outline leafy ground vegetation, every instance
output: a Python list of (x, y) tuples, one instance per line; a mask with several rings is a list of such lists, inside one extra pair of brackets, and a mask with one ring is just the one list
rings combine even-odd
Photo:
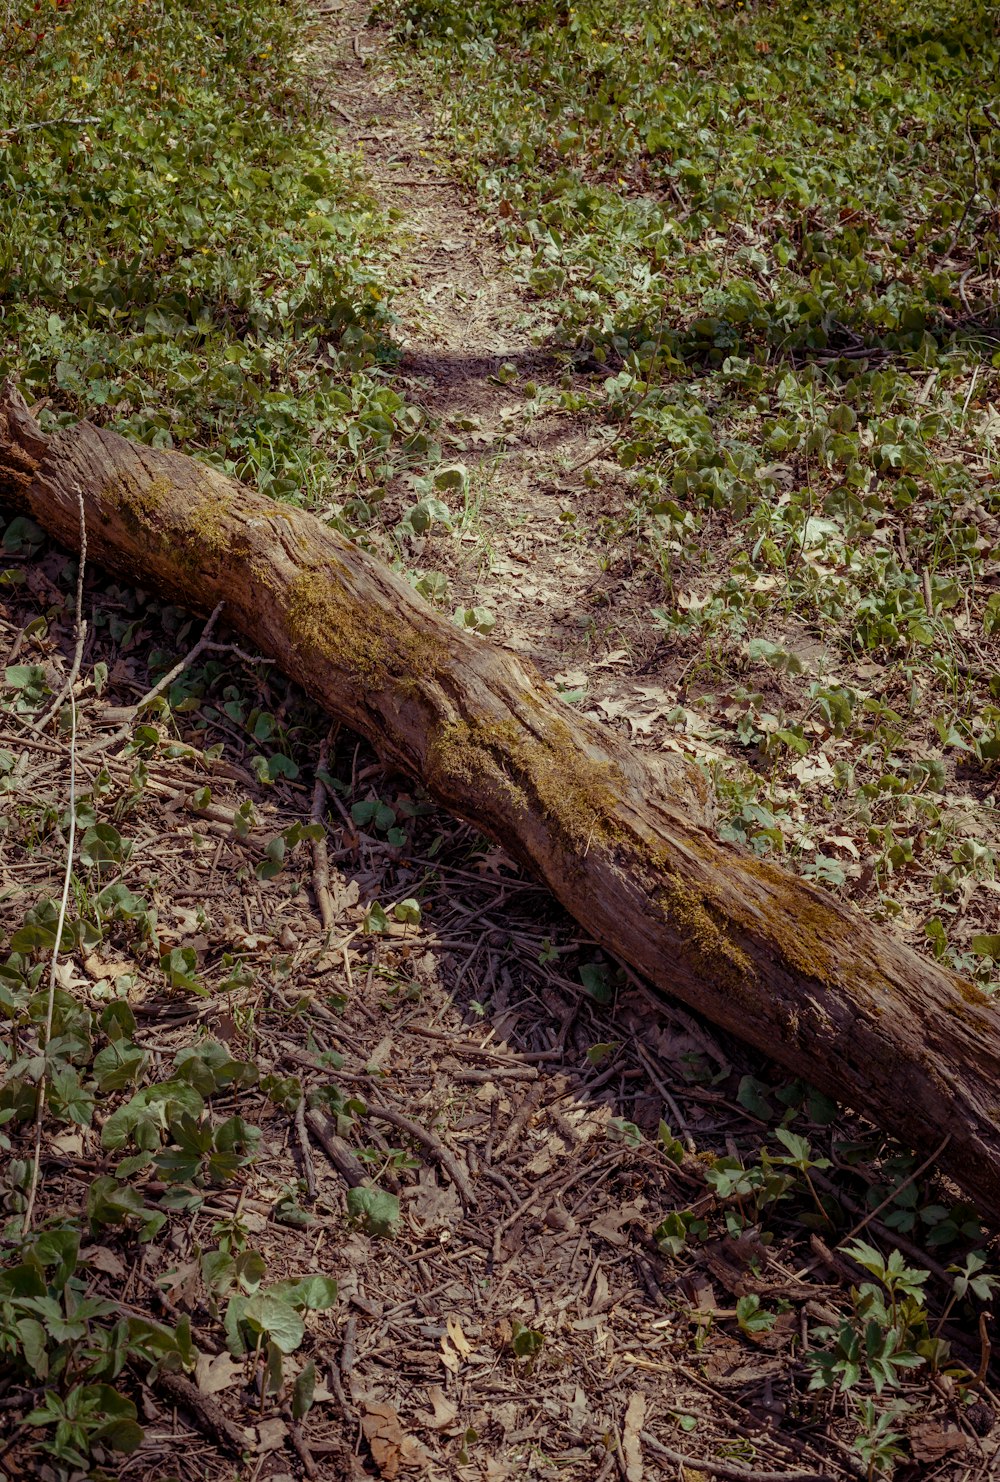
[[(635, 668), (673, 681), (657, 727), (672, 729), (711, 760), (725, 816), (724, 832), (897, 916), (963, 971), (991, 981), (1000, 944), (991, 890), (997, 841), (996, 766), (1000, 751), (997, 433), (995, 268), (1000, 242), (1000, 122), (990, 106), (999, 53), (993, 8), (977, 5), (659, 5), (417, 4), (391, 12), (414, 49), (464, 178), (475, 188), (529, 297), (532, 338), (573, 350), (575, 367), (602, 364), (607, 373), (526, 390), (536, 412), (572, 413), (607, 433), (606, 454), (628, 473), (614, 506), (565, 501), (565, 539), (592, 546), (607, 577), (591, 594), (578, 653), (627, 652)], [(972, 890), (985, 917), (965, 911)]]
[(31, 398), (51, 397), (50, 426), (85, 415), (157, 447), (182, 444), (279, 497), (327, 506), (360, 464), (378, 471), (419, 431), (378, 372), (384, 294), (374, 255), (384, 227), (350, 159), (331, 151), (329, 118), (317, 106), (314, 82), (295, 60), (296, 18), (282, 5), (190, 6), (123, 0), (108, 5), (75, 0), (69, 4), (8, 6), (0, 97), (0, 283), (5, 308), (0, 335), (4, 362)]
[[(17, 3), (5, 10), (0, 84), (0, 358), (51, 429), (86, 416), (150, 443), (179, 445), (357, 532), (463, 624), (528, 650), (570, 702), (703, 760), (715, 783), (722, 833), (815, 876), (987, 984), (996, 976), (997, 563), (995, 250), (997, 230), (996, 19), (983, 7), (826, 8), (394, 6), (372, 24), (364, 5), (319, 17), (277, 4)], [(926, 1164), (681, 1011), (657, 1003), (475, 832), (442, 816), (261, 661), (153, 595), (83, 572), (28, 520), (3, 515), (0, 809), (0, 1472), (45, 1478), (530, 1477), (992, 1477), (998, 1461), (990, 1319), (998, 1278), (990, 1235)], [(88, 620), (72, 707), (66, 697), (81, 613)]]

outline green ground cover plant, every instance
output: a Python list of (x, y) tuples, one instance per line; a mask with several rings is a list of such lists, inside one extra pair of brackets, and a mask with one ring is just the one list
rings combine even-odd
[(193, 449), (274, 495), (340, 512), (356, 482), (362, 486), (420, 434), (420, 420), (386, 381), (379, 364), (390, 354), (385, 336), (384, 287), (374, 254), (386, 228), (350, 159), (336, 152), (315, 83), (299, 59), (304, 14), (278, 3), (189, 6), (174, 0), (80, 0), (53, 8), (19, 0), (7, 9), (0, 89), (0, 374), (14, 374), (28, 397), (50, 398), (49, 426), (86, 415), (144, 443)]
[[(555, 386), (520, 385), (533, 407), (556, 406), (606, 434), (630, 482), (619, 512), (576, 537), (634, 549), (650, 574), (647, 624), (687, 666), (669, 726), (726, 750), (712, 765), (724, 836), (763, 853), (783, 852), (829, 888), (869, 891), (872, 910), (918, 910), (926, 949), (991, 982), (1000, 956), (1000, 916), (965, 919), (971, 889), (994, 879), (1000, 739), (996, 327), (989, 296), (998, 225), (995, 20), (985, 6), (798, 6), (589, 5), (393, 5), (391, 13), (454, 141), (454, 160), (503, 231), (512, 266), (534, 296), (534, 331), (574, 372)], [(223, 647), (176, 675), (112, 757), (94, 720), (102, 694), (132, 700), (188, 650), (198, 631), (189, 615), (91, 574), (80, 711), (99, 758), (67, 799), (65, 729), (44, 726), (57, 687), (50, 661), (72, 625), (76, 566), (19, 516), (0, 526), (14, 641), (0, 696), (0, 1021), (0, 1400), (26, 1398), (9, 1443), (57, 1478), (110, 1475), (144, 1442), (140, 1388), (226, 1360), (235, 1414), (300, 1421), (324, 1395), (328, 1334), (345, 1247), (405, 1249), (413, 1234), (413, 1178), (430, 1157), (411, 1117), (386, 1141), (378, 1120), (393, 1095), (403, 1010), (424, 1029), (419, 955), (441, 918), (480, 923), (482, 884), (498, 881), (500, 983), (518, 957), (505, 862), (462, 826), (443, 877), (440, 820), (424, 798), (336, 737), (282, 677)], [(404, 467), (417, 502), (376, 538), (402, 562), (432, 529), (452, 534), (479, 520), (477, 468), (440, 465), (434, 427), (393, 382), (391, 285), (376, 259), (388, 236), (356, 166), (335, 149), (299, 46), (307, 14), (270, 0), (213, 7), (162, 0), (73, 0), (47, 7), (16, 0), (7, 9), (0, 88), (0, 372), (14, 374), (50, 429), (85, 416), (156, 446), (182, 445), (280, 498), (306, 502), (348, 528), (376, 524), (384, 487)], [(995, 1297), (994, 1250), (971, 1209), (928, 1187), (926, 1164), (872, 1135), (852, 1143), (816, 1092), (712, 1068), (692, 1047), (674, 1089), (753, 1120), (741, 1141), (644, 1127), (632, 1095), (600, 1135), (601, 1174), (572, 1151), (606, 1211), (639, 1228), (658, 1308), (691, 1328), (696, 1356), (727, 1322), (749, 1345), (793, 1344), (795, 1423), (841, 1422), (869, 1479), (914, 1450), (908, 1424), (946, 1393), (971, 1434), (988, 1435), (984, 1309)], [(556, 924), (519, 940), (542, 970), (568, 956), (566, 1034), (582, 1014), (600, 1013), (579, 1079), (588, 1098), (608, 1080), (631, 1032), (610, 1016), (626, 979)], [(803, 1276), (838, 1268), (805, 1248), (810, 1232), (830, 1245), (851, 1286), (809, 1314), (810, 1285), (692, 1303), (676, 1279), (738, 1244), (763, 1282), (770, 1247)], [(332, 818), (354, 888), (333, 974), (309, 897)], [(304, 1117), (319, 1110), (359, 1162), (365, 1180), (315, 1204), (304, 1163)], [(564, 1362), (565, 1333), (511, 1316), (496, 1352), (520, 1384)], [(453, 988), (472, 1016), (493, 1018), (494, 973), (475, 979), (479, 927)], [(369, 1021), (337, 1038), (360, 988), (385, 1016), (381, 1043)], [(452, 1085), (422, 1116), (445, 1132), (466, 1108)], [(281, 1228), (305, 1232), (312, 1259), (274, 1261)], [(677, 1201), (632, 1202), (666, 1168)], [(428, 600), (447, 601), (446, 579), (432, 568), (413, 579)], [(455, 620), (489, 637), (491, 611), (462, 605)], [(222, 858), (232, 912), (204, 891)], [(69, 855), (67, 919), (57, 892)], [(496, 379), (518, 389), (513, 362)]]
[(648, 623), (684, 672), (675, 728), (730, 753), (713, 767), (727, 836), (788, 857), (831, 888), (851, 888), (889, 914), (914, 905), (934, 952), (988, 982), (995, 978), (995, 938), (955, 921), (968, 882), (993, 877), (997, 845), (996, 766), (1000, 751), (1000, 681), (996, 678), (1000, 536), (996, 393), (1000, 348), (993, 267), (1000, 244), (1000, 120), (992, 105), (1000, 52), (993, 9), (983, 4), (714, 5), (700, 2), (436, 5), (411, 0), (382, 7), (407, 43), (462, 173), (502, 235), (512, 267), (535, 299), (534, 339), (562, 350), (567, 366), (592, 373), (563, 390), (564, 408), (613, 434), (613, 452), (628, 475), (628, 496), (590, 532), (611, 552), (644, 559), (649, 576)]

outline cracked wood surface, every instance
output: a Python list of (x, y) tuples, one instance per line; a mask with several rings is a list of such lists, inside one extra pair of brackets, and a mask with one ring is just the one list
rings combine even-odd
[(79, 545), (78, 490), (86, 511), (89, 558), (108, 570), (202, 613), (224, 601), (226, 619), (336, 717), (366, 737), (382, 757), (422, 783), (441, 805), (490, 835), (540, 879), (595, 939), (654, 983), (913, 1147), (929, 1150), (949, 1139), (940, 1164), (993, 1224), (1000, 1223), (1000, 1035), (992, 1003), (978, 989), (879, 929), (848, 904), (783, 870), (717, 840), (708, 823), (706, 785), (696, 769), (677, 759), (664, 763), (634, 750), (612, 729), (574, 714), (524, 661), (441, 618), (386, 566), (302, 509), (279, 505), (183, 454), (149, 449), (85, 422), (48, 439), (11, 387), (0, 400), (0, 499), (26, 512), (67, 548)]

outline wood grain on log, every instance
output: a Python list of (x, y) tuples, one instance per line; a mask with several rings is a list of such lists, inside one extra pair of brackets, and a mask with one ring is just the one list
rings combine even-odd
[(912, 1146), (928, 1150), (950, 1136), (941, 1164), (990, 1221), (1000, 1224), (1000, 1034), (995, 1009), (982, 991), (878, 929), (855, 909), (781, 869), (719, 842), (705, 825), (706, 787), (696, 768), (636, 753), (614, 730), (573, 714), (525, 662), (442, 618), (379, 561), (305, 511), (270, 500), (183, 454), (148, 449), (84, 422), (47, 439), (10, 387), (0, 401), (0, 500), (24, 511), (71, 549), (78, 542), (78, 489), (85, 502), (90, 558), (107, 569), (202, 613), (224, 600), (226, 619), (336, 717), (369, 739), (383, 757), (422, 783), (443, 806), (488, 833), (544, 882), (593, 937), (656, 984)]

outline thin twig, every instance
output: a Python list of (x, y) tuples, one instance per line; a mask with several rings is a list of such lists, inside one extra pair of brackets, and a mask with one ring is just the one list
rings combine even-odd
[[(175, 664), (134, 706), (128, 707), (131, 721), (141, 709), (154, 701), (179, 677), (205, 649), (212, 647), (211, 634), (224, 606), (224, 601), (219, 601), (206, 623), (202, 635), (187, 655)], [(111, 736), (88, 748), (82, 755), (88, 757), (107, 749), (128, 737), (130, 733), (130, 722)]]
[(597, 446), (581, 457), (567, 468), (566, 473), (572, 474), (578, 471), (611, 449), (620, 439), (620, 434), (616, 434), (609, 438), (603, 438)]
[(306, 1106), (304, 1093), (299, 1098), (295, 1113), (295, 1124), (301, 1155), (307, 1195), (310, 1200), (315, 1199), (317, 1190), (315, 1167), (310, 1146), (306, 1120)]
[(651, 1057), (647, 1053), (641, 1043), (635, 1041), (635, 1049), (656, 1089), (660, 1094), (674, 1121), (674, 1126), (680, 1134), (689, 1153), (696, 1154), (697, 1147), (688, 1123), (675, 1099), (656, 1069)]
[(132, 708), (137, 712), (160, 696), (182, 674), (210, 643), (212, 632), (224, 606), (224, 602), (220, 600), (208, 619), (201, 636), (189, 653), (175, 664)]
[[(903, 1192), (913, 1184), (933, 1165), (938, 1161), (951, 1139), (951, 1134), (948, 1134), (937, 1148), (900, 1184), (894, 1187), (881, 1203), (865, 1215), (837, 1244), (841, 1247), (852, 1240), (871, 1224), (885, 1208), (896, 1201)], [(821, 1263), (815, 1259), (795, 1274), (795, 1279), (800, 1280), (812, 1271)]]
[(978, 378), (980, 366), (977, 364), (974, 369), (970, 384), (964, 400), (961, 416), (964, 421), (972, 397), (974, 393)]
[(291, 1405), (284, 1402), (281, 1407), (281, 1412), (287, 1428), (290, 1441), (302, 1465), (305, 1476), (309, 1479), (316, 1479), (320, 1477), (320, 1470), (306, 1440), (300, 1423), (294, 1417)]
[(475, 1207), (477, 1200), (467, 1176), (455, 1157), (435, 1134), (393, 1109), (369, 1103), (368, 1115), (384, 1121), (406, 1133), (426, 1148), (448, 1176), (458, 1192), (464, 1207)]
[(367, 1172), (355, 1155), (353, 1150), (346, 1141), (330, 1129), (325, 1120), (317, 1110), (308, 1110), (304, 1115), (307, 1126), (333, 1165), (345, 1180), (350, 1188), (368, 1186), (370, 1180)]
[[(41, 732), (58, 710), (67, 694), (71, 693), (79, 676), (88, 626), (86, 620), (82, 617), (84, 574), (84, 561), (82, 555), (78, 567), (76, 593), (76, 639), (73, 659), (69, 673), (59, 691), (41, 718), (30, 723), (27, 729), (34, 734)], [(82, 512), (82, 492), (77, 484), (76, 492)]]
[(641, 1431), (640, 1439), (654, 1454), (693, 1471), (701, 1471), (738, 1482), (837, 1482), (830, 1473), (810, 1471), (781, 1471), (749, 1469), (727, 1462), (690, 1456), (676, 1451), (660, 1442), (647, 1431)]
[(355, 1365), (357, 1354), (357, 1317), (352, 1313), (345, 1322), (343, 1338), (339, 1360), (340, 1373), (345, 1379), (349, 1377)]
[[(70, 687), (69, 698), (71, 722), (69, 744), (70, 775), (69, 780), (69, 824), (64, 877), (50, 967), (43, 1047), (45, 1054), (39, 1078), (35, 1120), (35, 1141), (30, 1182), (22, 1225), (22, 1235), (26, 1235), (30, 1229), (40, 1172), (42, 1133), (48, 1080), (48, 1048), (52, 1034), (55, 992), (61, 941), (67, 912), (72, 873), (76, 831), (76, 766), (77, 712), (75, 698)], [(87, 551), (86, 517), (82, 490), (76, 485), (80, 530), (80, 549), (76, 601), (75, 622), (78, 636), (83, 623), (83, 585)]]
[(324, 827), (324, 831), (321, 836), (312, 840), (313, 872), (314, 891), (323, 927), (329, 937), (336, 923), (337, 915), (329, 885), (329, 855), (323, 818), (327, 790), (322, 776), (328, 769), (331, 746), (339, 728), (339, 723), (335, 723), (330, 729), (321, 744), (317, 760), (315, 781), (311, 807), (311, 821)]
[(0, 132), (0, 137), (7, 139), (21, 134), (39, 130), (50, 127), (77, 127), (101, 122), (101, 118), (97, 116), (85, 116), (76, 118), (51, 118), (39, 121), (27, 122), (10, 127)]
[(160, 1371), (150, 1381), (151, 1387), (162, 1392), (170, 1401), (185, 1408), (201, 1432), (227, 1452), (239, 1456), (251, 1449), (252, 1441), (250, 1434), (228, 1417), (214, 1398), (204, 1394), (189, 1380), (180, 1374)]
[(956, 247), (963, 228), (979, 192), (979, 157), (971, 127), (970, 115), (966, 116), (965, 131), (970, 147), (972, 159), (972, 172), (971, 191), (967, 198), (962, 214), (954, 230), (947, 248), (939, 257), (942, 261), (950, 258)]

